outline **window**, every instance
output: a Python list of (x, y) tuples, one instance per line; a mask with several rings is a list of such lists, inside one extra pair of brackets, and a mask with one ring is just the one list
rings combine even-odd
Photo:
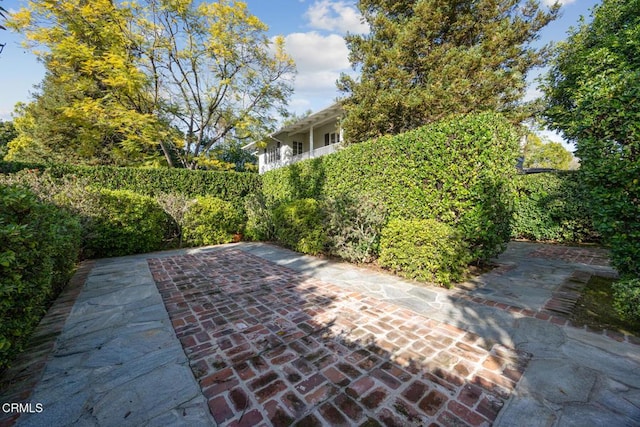
[(326, 146), (340, 142), (340, 134), (338, 133), (326, 133), (324, 136), (324, 145)]
[(293, 155), (299, 155), (303, 153), (303, 143), (294, 141), (293, 144)]

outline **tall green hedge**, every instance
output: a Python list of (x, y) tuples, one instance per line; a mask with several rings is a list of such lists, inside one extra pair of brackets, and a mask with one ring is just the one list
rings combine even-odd
[(515, 208), (512, 226), (512, 237), (517, 238), (540, 241), (551, 241), (563, 243), (570, 243), (593, 242), (599, 241), (600, 237), (594, 227), (591, 216), (591, 210), (589, 194), (581, 179), (580, 171), (567, 171), (565, 172), (552, 172), (518, 176), (515, 180)]
[(364, 196), (387, 208), (390, 218), (432, 219), (454, 226), (462, 235), (474, 259), (487, 259), (499, 253), (510, 236), (510, 223), (512, 211), (511, 187), (518, 153), (518, 136), (514, 127), (500, 115), (489, 113), (457, 116), (402, 134), (351, 145), (330, 156), (309, 160), (263, 174), (263, 192), (273, 206), (287, 201), (303, 198), (323, 199), (327, 197)]
[(129, 190), (147, 196), (156, 196), (163, 193), (173, 193), (186, 195), (190, 197), (211, 195), (241, 206), (241, 201), (246, 195), (259, 191), (261, 184), (260, 175), (247, 173), (177, 169), (159, 169), (124, 167), (60, 165), (39, 165), (19, 163), (0, 162), (0, 173), (14, 173), (22, 169), (38, 169), (46, 171), (56, 178), (73, 175), (81, 179), (86, 178), (92, 185), (113, 190)]
[(53, 205), (41, 201), (31, 192), (22, 188), (0, 184), (0, 369), (5, 368), (13, 356), (19, 352), (44, 313), (49, 302), (63, 287), (72, 274), (80, 250), (81, 238), (81, 227), (77, 218)]

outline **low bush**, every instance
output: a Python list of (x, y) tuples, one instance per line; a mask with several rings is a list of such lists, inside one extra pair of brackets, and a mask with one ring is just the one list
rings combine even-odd
[(246, 196), (244, 200), (244, 207), (247, 219), (244, 236), (249, 240), (258, 241), (269, 241), (275, 239), (275, 227), (273, 215), (273, 210), (267, 207), (265, 196), (261, 193), (257, 193)]
[(84, 256), (89, 257), (107, 257), (128, 255), (148, 252), (165, 249), (168, 238), (176, 232), (172, 228), (172, 220), (153, 198), (124, 190), (88, 189), (76, 195), (83, 200), (72, 200), (73, 206), (84, 220)]
[(238, 209), (231, 203), (214, 197), (206, 196), (199, 196), (189, 207), (184, 216), (183, 228), (182, 232), (185, 245), (193, 246), (223, 244), (233, 241), (234, 234), (242, 232), (244, 218)]
[(613, 285), (614, 295), (614, 305), (618, 313), (622, 319), (633, 322), (640, 322), (640, 278), (624, 278)]
[(169, 229), (175, 229), (175, 234), (168, 239), (172, 242), (168, 245), (172, 247), (176, 246), (180, 248), (183, 246), (183, 237), (184, 219), (186, 214), (195, 201), (196, 200), (185, 195), (173, 193), (161, 193), (156, 196), (155, 199), (162, 208), (171, 218), (174, 226)]
[(371, 262), (378, 257), (381, 231), (387, 220), (387, 213), (385, 208), (364, 196), (354, 196), (344, 195), (340, 197), (326, 199), (324, 203), (325, 219), (329, 249), (330, 253), (352, 262), (367, 263)]
[(514, 181), (515, 185), (515, 203), (514, 216), (512, 224), (512, 237), (517, 238), (540, 241), (551, 241), (565, 243), (594, 242), (599, 240), (599, 236), (593, 225), (590, 213), (590, 198), (586, 189), (581, 181), (579, 172), (571, 171), (534, 174), (517, 176)]
[(81, 237), (81, 229), (79, 221), (69, 213), (55, 206), (41, 201), (31, 191), (14, 186), (0, 185), (0, 267), (0, 369), (6, 367), (15, 354), (19, 352), (44, 313), (50, 300), (55, 297), (67, 282), (73, 272), (80, 248)]
[(326, 234), (324, 228), (324, 220), (322, 208), (320, 203), (314, 199), (308, 198), (286, 202), (276, 208), (273, 215), (274, 221), (275, 235), (277, 240), (286, 246), (296, 251), (308, 254), (318, 254), (324, 251), (327, 241)]
[(381, 235), (379, 264), (407, 278), (447, 285), (463, 278), (468, 264), (471, 260), (471, 255), (460, 233), (450, 226), (432, 219), (392, 219), (383, 230)]

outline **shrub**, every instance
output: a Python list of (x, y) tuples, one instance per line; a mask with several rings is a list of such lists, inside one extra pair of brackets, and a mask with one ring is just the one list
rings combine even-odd
[(275, 228), (273, 215), (273, 211), (267, 207), (265, 197), (262, 193), (250, 194), (244, 199), (245, 205), (245, 212), (247, 217), (247, 221), (245, 229), (245, 237), (250, 240), (259, 241), (267, 241), (275, 239)]
[(236, 207), (232, 203), (213, 197), (207, 196), (203, 197), (199, 196), (193, 204), (192, 203), (184, 216), (183, 233), (185, 244), (194, 246), (205, 245), (212, 245), (231, 242), (235, 233), (241, 232), (243, 225), (243, 217)]
[(324, 222), (322, 209), (320, 203), (314, 199), (306, 198), (283, 203), (274, 210), (275, 237), (286, 246), (299, 252), (310, 254), (317, 254), (322, 252), (325, 248), (327, 240), (323, 224)]
[(515, 180), (515, 204), (514, 217), (512, 225), (512, 237), (532, 240), (568, 243), (591, 242), (599, 240), (599, 236), (594, 228), (590, 214), (590, 199), (587, 191), (581, 181), (580, 172), (553, 172), (518, 176)]
[(75, 196), (82, 197), (83, 201), (73, 200), (73, 205), (85, 219), (85, 228), (84, 245), (85, 255), (89, 257), (104, 257), (121, 256), (149, 252), (164, 249), (167, 237), (171, 236), (171, 219), (157, 203), (150, 197), (144, 196), (125, 190), (90, 189)]
[(387, 219), (387, 213), (385, 208), (365, 197), (354, 197), (347, 195), (326, 200), (324, 206), (329, 248), (329, 252), (351, 262), (371, 262), (378, 256), (381, 230)]
[(621, 318), (633, 322), (640, 322), (640, 278), (627, 278), (619, 281), (613, 285), (614, 295), (614, 305)]
[(471, 259), (469, 251), (459, 232), (449, 225), (430, 219), (423, 220), (415, 219), (392, 219), (383, 230), (381, 235), (379, 264), (407, 278), (447, 285), (462, 278)]
[(183, 239), (184, 219), (186, 214), (195, 200), (184, 195), (173, 193), (161, 193), (156, 196), (155, 199), (165, 212), (171, 217), (175, 234), (170, 240), (175, 241), (175, 246), (173, 243), (171, 246), (183, 247)]
[(49, 302), (64, 286), (72, 274), (80, 250), (80, 225), (77, 219), (67, 212), (47, 203), (40, 202), (34, 194), (25, 189), (14, 186), (0, 185), (0, 267), (0, 369), (6, 367), (14, 355), (18, 353), (44, 313)]

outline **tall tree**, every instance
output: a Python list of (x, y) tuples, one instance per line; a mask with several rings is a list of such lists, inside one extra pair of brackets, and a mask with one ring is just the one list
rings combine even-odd
[(569, 170), (572, 163), (573, 157), (571, 153), (563, 147), (561, 143), (546, 140), (544, 141), (534, 133), (526, 134), (526, 143), (523, 148), (524, 160), (524, 168), (548, 168), (560, 170)]
[(4, 121), (0, 120), (0, 160), (4, 160), (3, 159), (7, 152), (7, 147), (8, 143), (17, 137), (17, 132), (14, 125), (12, 121)]
[(146, 163), (158, 158), (158, 142), (167, 139), (172, 133), (167, 124), (158, 119), (147, 96), (147, 77), (136, 66), (137, 59), (130, 47), (127, 23), (132, 17), (130, 9), (119, 8), (110, 0), (70, 0), (63, 2), (29, 1), (28, 6), (13, 15), (9, 25), (26, 36), (28, 45), (44, 63), (47, 73), (32, 103), (19, 108), (15, 124), (20, 136), (10, 144), (9, 158), (23, 160), (52, 161), (67, 161), (79, 163), (128, 165)]
[[(80, 159), (86, 162), (120, 164), (157, 162), (161, 159), (171, 166), (196, 168), (215, 145), (226, 140), (259, 137), (271, 124), (272, 113), (285, 105), (290, 93), (294, 64), (285, 53), (282, 39), (271, 40), (266, 35), (266, 26), (248, 11), (245, 3), (232, 0), (220, 0), (210, 3), (191, 0), (148, 0), (137, 3), (123, 3), (110, 0), (53, 2), (42, 0), (33, 0), (13, 18), (12, 26), (26, 35), (28, 40), (48, 49), (37, 52), (46, 64), (48, 73), (34, 104), (23, 109), (24, 117), (15, 121), (21, 137), (11, 146), (10, 157), (21, 158), (39, 152), (54, 158)], [(50, 127), (45, 133), (35, 111), (48, 115)], [(63, 137), (53, 124), (61, 124), (72, 130)]]
[(357, 5), (372, 31), (367, 35), (350, 35), (346, 38), (350, 53), (350, 61), (353, 67), (361, 70), (361, 78), (355, 79), (346, 75), (341, 76), (338, 86), (347, 97), (344, 102), (346, 117), (343, 123), (346, 140), (356, 142), (386, 134), (396, 134), (442, 118), (450, 114), (490, 110), (504, 112), (517, 120), (526, 112), (519, 102), (524, 95), (526, 74), (533, 67), (544, 64), (548, 48), (536, 49), (530, 44), (539, 37), (539, 31), (557, 16), (559, 5), (555, 5), (548, 11), (542, 10), (538, 1), (528, 0), (524, 4), (519, 0), (360, 0)]
[(593, 9), (591, 22), (587, 24), (583, 18), (579, 27), (572, 29), (566, 41), (558, 45), (551, 69), (541, 83), (547, 103), (545, 114), (549, 126), (562, 132), (565, 137), (576, 143), (576, 154), (581, 160), (582, 176), (591, 193), (595, 225), (611, 245), (614, 264), (621, 274), (640, 275), (640, 0), (604, 0), (601, 5)]
[(266, 35), (267, 26), (249, 12), (245, 3), (233, 0), (221, 0), (210, 2), (149, 0), (136, 13), (133, 31), (137, 36), (134, 47), (140, 54), (141, 64), (153, 83), (154, 93), (162, 111), (186, 137), (179, 153), (182, 166), (196, 168), (199, 162), (212, 148), (221, 143), (230, 144), (231, 140), (256, 139), (274, 129), (274, 113), (283, 112), (292, 90), (292, 80), (295, 70), (293, 60), (284, 52), (284, 38), (278, 37), (273, 40)]

